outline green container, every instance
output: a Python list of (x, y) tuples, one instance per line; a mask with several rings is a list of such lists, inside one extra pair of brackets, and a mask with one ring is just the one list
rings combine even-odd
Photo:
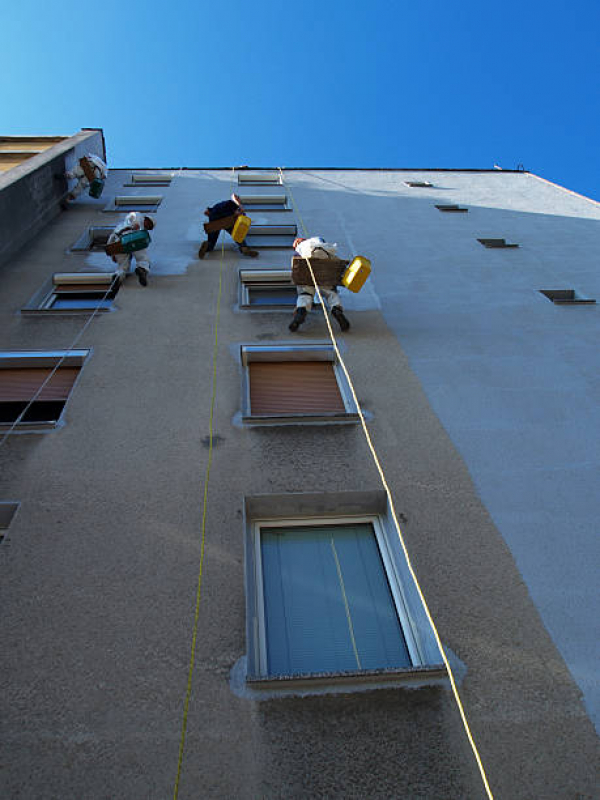
[(150, 244), (151, 240), (150, 234), (146, 229), (124, 234), (121, 238), (122, 249), (124, 253), (131, 253), (145, 248)]
[(89, 194), (90, 196), (96, 199), (100, 197), (103, 191), (105, 183), (103, 180), (96, 178), (90, 183)]

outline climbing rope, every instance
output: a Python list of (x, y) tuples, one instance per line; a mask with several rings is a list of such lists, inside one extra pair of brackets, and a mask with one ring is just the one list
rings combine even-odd
[[(489, 800), (493, 800), (493, 796), (482, 760), (470, 728), (453, 673), (439, 634), (413, 567), (405, 541), (400, 527), (393, 500), (392, 494), (368, 429), (351, 377), (340, 352), (327, 310), (319, 289), (311, 263), (310, 258), (305, 258), (318, 297), (335, 353), (346, 378), (357, 409), (366, 440), (386, 494), (394, 523), (410, 574), (413, 580), (422, 603), (444, 663), (456, 703), (458, 707), (465, 732), (475, 758)], [(308, 239), (308, 230), (295, 202), (291, 188), (285, 181), (282, 168), (279, 168), (281, 182), (289, 193), (293, 208), (300, 221), (304, 234)]]
[[(181, 731), (177, 769), (172, 800), (178, 799), (185, 746), (195, 660), (200, 610), (201, 592), (205, 550), (206, 526), (208, 495), (208, 490), (213, 449), (213, 424), (216, 393), (218, 339), (218, 329), (222, 289), (222, 281), (224, 258), (224, 239), (222, 239), (217, 298), (216, 304), (212, 361), (212, 385), (209, 418), (209, 448), (207, 465), (205, 472), (201, 532), (201, 542), (196, 594), (195, 609), (192, 633), (191, 649)], [(232, 167), (232, 188), (234, 171)]]

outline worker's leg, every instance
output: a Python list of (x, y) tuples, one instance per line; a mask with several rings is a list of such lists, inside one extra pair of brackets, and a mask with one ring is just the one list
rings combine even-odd
[(134, 254), (136, 262), (135, 272), (138, 278), (139, 283), (143, 286), (147, 286), (147, 280), (150, 269), (150, 262), (148, 256), (148, 248), (143, 249), (135, 252)]
[(327, 301), (332, 315), (337, 321), (342, 331), (347, 331), (350, 326), (349, 320), (345, 317), (340, 299), (335, 287), (328, 289), (320, 286), (320, 291)]
[(117, 266), (116, 271), (120, 281), (122, 282), (129, 271), (131, 264), (131, 254), (122, 253), (114, 255), (113, 257), (116, 262)]
[(314, 286), (302, 285), (297, 285), (297, 296), (296, 309), (292, 320), (289, 326), (289, 330), (293, 332), (297, 330), (300, 325), (304, 323), (308, 312), (312, 307), (315, 290)]
[[(250, 257), (256, 257), (259, 255), (258, 251), (253, 249), (249, 247), (245, 238), (241, 243), (235, 242), (239, 250), (243, 255)], [(231, 235), (233, 230), (233, 226), (225, 230)]]
[(67, 196), (67, 200), (74, 200), (81, 195), (83, 191), (89, 188), (89, 182), (86, 177), (79, 179), (77, 183), (74, 188), (70, 190)]
[(207, 252), (211, 252), (214, 248), (218, 240), (219, 235), (220, 231), (214, 231), (207, 234), (207, 239), (201, 243), (201, 245), (199, 249), (198, 256), (201, 260), (204, 258)]

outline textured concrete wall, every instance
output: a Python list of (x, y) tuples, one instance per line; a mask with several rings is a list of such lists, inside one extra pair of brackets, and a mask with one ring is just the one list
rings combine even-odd
[[(23, 503), (0, 549), (0, 630), (5, 690), (2, 710), (0, 786), (7, 797), (166, 797), (172, 792), (177, 762), (197, 582), (212, 373), (211, 354), (221, 258), (217, 252), (201, 262), (195, 258), (204, 206), (230, 193), (229, 174), (205, 171), (179, 175), (163, 193), (152, 244), (153, 272), (145, 290), (131, 277), (117, 297), (117, 311), (92, 322), (77, 346), (93, 349), (66, 411), (65, 427), (45, 435), (14, 435), (0, 451), (0, 499)], [(410, 552), (444, 643), (467, 667), (460, 691), (497, 798), (594, 797), (597, 739), (574, 682), (505, 540), (491, 518), (440, 407), (428, 401), (429, 382), (419, 374), (424, 352), (436, 358), (440, 376), (455, 356), (452, 345), (473, 306), (462, 304), (445, 323), (441, 308), (422, 307), (451, 293), (452, 274), (465, 293), (481, 257), (514, 256), (475, 248), (467, 276), (457, 277), (476, 233), (470, 231), (463, 252), (453, 261), (447, 228), (465, 223), (432, 210), (430, 198), (403, 192), (398, 174), (309, 176), (292, 173), (291, 184), (309, 229), (373, 257), (375, 272), (369, 294), (345, 299), (353, 329), (343, 337), (344, 352), (393, 492)], [(360, 430), (356, 426), (248, 429), (234, 423), (240, 408), (239, 344), (290, 341), (287, 313), (247, 313), (237, 310), (237, 271), (240, 266), (283, 266), (288, 259), (275, 251), (250, 262), (227, 244), (223, 263), (216, 408), (198, 644), (180, 797), (243, 798), (473, 798), (485, 796), (452, 698), (447, 688), (393, 689), (258, 701), (232, 691), (230, 676), (245, 655), (244, 508), (246, 497), (297, 492), (381, 491)], [(111, 267), (103, 255), (67, 252), (86, 226), (119, 218), (100, 210), (111, 193), (136, 193), (122, 186), (130, 175), (112, 171), (102, 202), (84, 197), (49, 226), (0, 272), (0, 347), (17, 349), (68, 348), (83, 325), (82, 319), (22, 319), (17, 313), (52, 271)], [(488, 204), (507, 181), (512, 195), (531, 176), (482, 176)], [(324, 323), (315, 311), (295, 342), (323, 341), (327, 336)], [(496, 235), (525, 236), (500, 224)], [(505, 347), (505, 328), (496, 332), (496, 347)], [(467, 186), (480, 178), (455, 176)]]
[(78, 134), (68, 138), (6, 172), (0, 174), (0, 267), (30, 241), (53, 219), (60, 213), (60, 204), (67, 192), (67, 181), (63, 177), (66, 170), (72, 168), (79, 157), (90, 151), (105, 159), (102, 131), (96, 130), (84, 130)]

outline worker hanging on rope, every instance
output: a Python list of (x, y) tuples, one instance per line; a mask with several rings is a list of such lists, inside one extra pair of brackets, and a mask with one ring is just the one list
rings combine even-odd
[[(306, 264), (301, 259), (309, 259), (313, 262), (322, 262), (325, 258), (331, 266), (330, 272), (332, 276), (328, 285), (322, 285), (315, 271), (315, 275), (321, 295), (326, 299), (332, 314), (339, 324), (342, 331), (346, 331), (350, 328), (350, 324), (343, 312), (342, 304), (336, 289), (344, 267), (347, 265), (348, 261), (340, 261), (337, 257), (337, 244), (328, 243), (320, 236), (308, 238), (297, 237), (294, 241), (293, 246), (300, 259), (293, 260), (292, 279), (297, 283), (294, 274), (294, 268), (298, 266), (303, 268), (302, 274), (305, 274)], [(289, 327), (290, 331), (294, 332), (306, 321), (307, 313), (311, 310), (316, 290), (313, 283), (304, 282), (296, 285), (297, 299), (295, 312)], [(301, 261), (296, 266), (293, 261)], [(309, 271), (307, 278), (311, 280)]]
[(77, 180), (76, 184), (69, 192), (66, 199), (73, 202), (84, 190), (89, 189), (90, 196), (98, 199), (101, 195), (104, 187), (104, 183), (108, 173), (108, 167), (101, 158), (94, 154), (88, 153), (87, 155), (79, 159), (78, 163), (70, 170), (65, 173), (65, 177), (69, 180)]
[(150, 266), (147, 247), (151, 240), (149, 232), (155, 227), (153, 219), (138, 212), (130, 212), (123, 220), (119, 222), (109, 237), (106, 247), (106, 252), (119, 267), (117, 274), (119, 282), (123, 282), (131, 268), (133, 256), (136, 261), (135, 273), (140, 284), (145, 287), (147, 285)]
[[(230, 200), (219, 202), (203, 211), (210, 221), (204, 225), (207, 238), (201, 245), (198, 254), (199, 259), (203, 259), (207, 253), (214, 250), (221, 230), (224, 230), (233, 236), (236, 219), (245, 213), (238, 194), (233, 193)], [(251, 257), (258, 257), (258, 251), (251, 249), (247, 244), (244, 237), (241, 242), (234, 238), (242, 254)]]

